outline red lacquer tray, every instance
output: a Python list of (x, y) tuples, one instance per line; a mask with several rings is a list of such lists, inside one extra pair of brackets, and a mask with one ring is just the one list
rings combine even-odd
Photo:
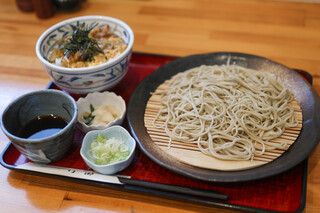
[[(6, 168), (58, 177), (68, 178), (74, 181), (82, 181), (89, 184), (99, 184), (105, 187), (114, 188), (121, 190), (130, 190), (138, 193), (142, 193), (201, 204), (248, 211), (263, 212), (300, 212), (305, 208), (307, 176), (307, 159), (303, 162), (295, 167), (281, 174), (271, 177), (263, 179), (245, 182), (235, 183), (217, 183), (201, 181), (189, 178), (175, 173), (155, 163), (151, 160), (142, 152), (138, 148), (132, 164), (118, 175), (126, 176), (131, 178), (124, 178), (126, 184), (121, 184), (108, 180), (104, 180), (103, 175), (99, 175), (93, 172), (84, 162), (79, 153), (80, 148), (84, 135), (78, 128), (74, 138), (73, 147), (65, 158), (53, 164), (46, 166), (49, 170), (43, 169), (32, 169), (28, 165), (33, 163), (19, 153), (10, 142), (1, 155), (1, 164)], [(164, 64), (176, 59), (176, 57), (170, 56), (155, 55), (140, 53), (133, 53), (128, 72), (125, 77), (112, 91), (124, 98), (127, 103), (134, 89), (145, 77)], [(295, 70), (311, 83), (313, 78), (306, 72), (301, 70)], [(55, 84), (50, 83), (47, 89), (58, 89)], [(79, 95), (70, 94), (77, 100)], [(123, 126), (127, 128), (127, 122), (125, 121)]]

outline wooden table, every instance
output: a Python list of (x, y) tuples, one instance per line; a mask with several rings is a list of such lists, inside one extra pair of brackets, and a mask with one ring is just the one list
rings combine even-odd
[[(46, 19), (38, 19), (34, 12), (29, 13), (18, 11), (14, 0), (0, 0), (0, 109), (1, 113), (12, 100), (27, 92), (45, 88), (50, 81), (35, 53), (35, 45), (41, 33), (54, 24), (68, 18), (85, 15), (103, 15), (116, 17), (128, 23), (132, 28), (135, 34), (134, 51), (181, 56), (193, 54), (221, 51), (230, 51), (250, 53), (266, 57), (291, 67), (306, 70), (313, 76), (315, 90), (320, 94), (320, 4), (284, 1), (262, 0), (172, 0), (131, 1), (119, 0), (115, 1), (107, 0), (88, 0), (83, 3), (81, 9), (72, 13), (56, 13), (53, 17)], [(129, 192), (124, 192), (83, 184), (61, 179), (28, 174), (9, 170), (0, 166), (0, 212), (53, 212), (57, 211), (68, 212), (147, 212), (155, 211), (160, 212), (211, 212), (215, 210), (221, 212), (230, 212), (232, 211), (161, 198), (141, 195)], [(320, 212), (320, 145), (309, 156), (307, 196), (305, 212)], [(1, 130), (0, 137), (0, 151), (4, 149), (8, 141)]]

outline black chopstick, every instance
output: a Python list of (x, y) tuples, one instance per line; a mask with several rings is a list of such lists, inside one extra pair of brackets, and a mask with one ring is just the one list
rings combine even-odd
[(119, 179), (121, 183), (129, 185), (143, 187), (147, 188), (173, 192), (178, 193), (195, 196), (199, 196), (203, 197), (216, 199), (223, 200), (228, 200), (228, 196), (224, 194), (214, 191), (209, 191), (200, 189), (196, 189), (187, 187), (176, 186), (167, 184), (163, 184), (159, 183), (144, 181), (131, 179), (128, 177), (122, 176), (118, 176)]

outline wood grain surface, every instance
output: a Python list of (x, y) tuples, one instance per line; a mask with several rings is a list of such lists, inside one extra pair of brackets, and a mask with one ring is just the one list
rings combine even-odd
[[(56, 12), (53, 17), (46, 19), (39, 19), (34, 12), (23, 12), (18, 9), (14, 0), (0, 0), (0, 113), (14, 99), (23, 94), (34, 90), (46, 88), (50, 80), (36, 56), (35, 47), (38, 38), (46, 29), (60, 21), (70, 18), (85, 15), (105, 15), (121, 19), (131, 26), (135, 34), (134, 51), (181, 56), (203, 53), (222, 51), (242, 52), (262, 56), (294, 68), (306, 70), (313, 76), (313, 88), (320, 94), (320, 4), (307, 2), (267, 0), (115, 0), (87, 0), (83, 2), (79, 10), (68, 13)], [(228, 209), (211, 207), (161, 198), (120, 191), (44, 176), (23, 173), (0, 167), (0, 212), (167, 212), (235, 212)], [(304, 212), (311, 213), (320, 212), (320, 145), (310, 155), (308, 163), (308, 179), (306, 204)], [(4, 149), (9, 141), (0, 130), (0, 151)]]

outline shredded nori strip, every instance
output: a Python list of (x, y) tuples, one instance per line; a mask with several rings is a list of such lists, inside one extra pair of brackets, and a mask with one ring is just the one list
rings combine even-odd
[(82, 53), (79, 59), (81, 61), (91, 62), (90, 61), (94, 60), (94, 56), (100, 53), (104, 54), (104, 53), (99, 46), (96, 40), (93, 39), (89, 37), (90, 30), (91, 31), (97, 25), (95, 25), (90, 28), (89, 28), (78, 26), (73, 33), (71, 38), (65, 43), (60, 46), (59, 48), (64, 51), (64, 56), (69, 57), (76, 54), (78, 52)]

